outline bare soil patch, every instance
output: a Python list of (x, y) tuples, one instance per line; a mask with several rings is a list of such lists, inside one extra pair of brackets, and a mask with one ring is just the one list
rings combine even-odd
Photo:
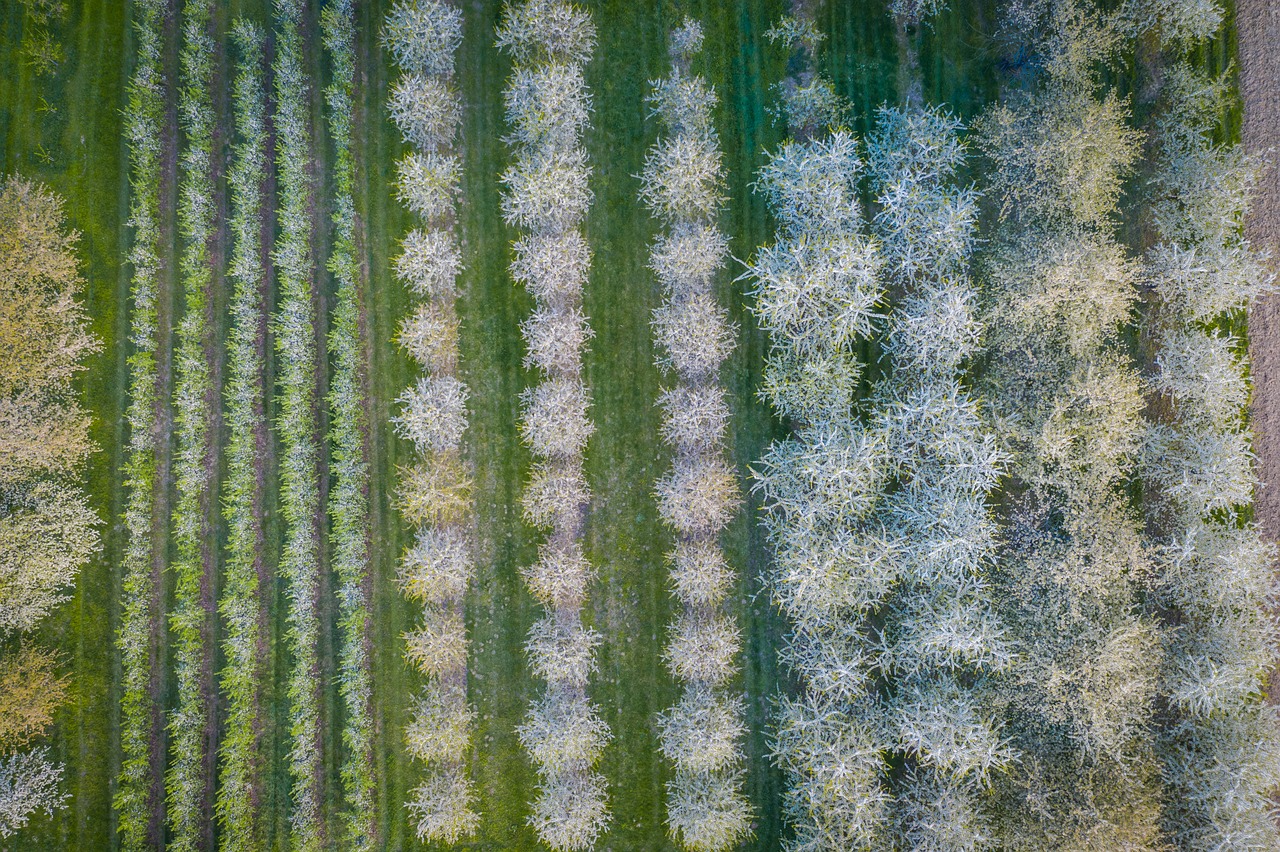
[[(1280, 175), (1275, 148), (1280, 147), (1280, 7), (1271, 0), (1239, 0), (1237, 9), (1238, 47), (1241, 89), (1244, 105), (1242, 140), (1246, 151), (1267, 164), (1246, 227), (1254, 246), (1270, 252), (1274, 259), (1280, 256)], [(1249, 346), (1254, 384), (1252, 407), (1259, 476), (1262, 484), (1257, 495), (1257, 517), (1268, 540), (1280, 540), (1280, 293), (1261, 300), (1249, 313)]]
[[(1246, 228), (1254, 247), (1270, 252), (1274, 264), (1280, 257), (1280, 145), (1280, 6), (1272, 0), (1238, 0), (1237, 27), (1241, 93), (1244, 101), (1242, 140), (1246, 152), (1265, 163)], [(1272, 542), (1280, 541), (1280, 294), (1274, 294), (1258, 302), (1249, 312), (1249, 348), (1254, 386), (1252, 409), (1257, 471), (1261, 483), (1256, 497), (1256, 516), (1264, 536)], [(1280, 664), (1270, 677), (1269, 696), (1273, 703), (1280, 702)]]

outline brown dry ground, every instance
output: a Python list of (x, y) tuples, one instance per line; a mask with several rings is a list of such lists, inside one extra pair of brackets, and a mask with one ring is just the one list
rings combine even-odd
[[(1275, 0), (1239, 0), (1236, 8), (1240, 89), (1243, 100), (1242, 142), (1248, 154), (1260, 158), (1265, 165), (1247, 224), (1248, 235), (1255, 247), (1269, 251), (1274, 261), (1280, 258), (1280, 134), (1280, 4)], [(1249, 348), (1254, 386), (1252, 413), (1260, 484), (1256, 501), (1256, 515), (1266, 539), (1280, 542), (1280, 292), (1259, 301), (1249, 312)], [(1280, 701), (1280, 679), (1273, 675), (1269, 694), (1273, 702)]]

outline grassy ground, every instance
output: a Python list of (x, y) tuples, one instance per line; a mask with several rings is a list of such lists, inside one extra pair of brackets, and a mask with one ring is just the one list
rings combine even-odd
[(113, 0), (89, 0), (69, 5), (65, 19), (48, 28), (65, 53), (53, 74), (37, 74), (23, 48), (30, 47), (31, 26), (22, 3), (10, 2), (0, 6), (0, 169), (45, 181), (66, 198), (69, 224), (81, 232), (82, 271), (89, 282), (85, 299), (92, 321), (92, 330), (105, 344), (81, 380), (87, 405), (95, 415), (91, 436), (103, 451), (93, 456), (84, 476), (94, 507), (107, 522), (102, 527), (104, 551), (82, 572), (72, 600), (46, 621), (37, 640), (62, 651), (65, 671), (70, 675), (70, 699), (61, 709), (51, 747), (55, 757), (66, 762), (65, 785), (72, 798), (55, 819), (38, 816), (14, 848), (108, 849), (115, 829), (110, 807), (112, 779), (119, 765), (115, 734), (118, 663), (113, 647), (119, 580), (116, 570), (122, 547), (123, 490), (117, 472), (123, 460), (128, 271), (121, 261), (126, 249), (124, 223), (127, 213), (127, 162), (119, 120), (131, 47), (123, 4)]

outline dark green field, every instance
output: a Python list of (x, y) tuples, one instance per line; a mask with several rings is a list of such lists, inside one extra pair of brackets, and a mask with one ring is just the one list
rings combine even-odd
[[(645, 104), (649, 80), (667, 73), (666, 33), (687, 13), (704, 21), (707, 47), (694, 69), (706, 75), (721, 95), (717, 123), (729, 172), (729, 201), (722, 220), (734, 256), (745, 261), (773, 230), (763, 202), (751, 192), (755, 172), (781, 138), (773, 86), (786, 75), (786, 55), (762, 35), (784, 10), (784, 0), (581, 0), (595, 15), (600, 44), (588, 69), (595, 119), (585, 141), (594, 166), (595, 203), (586, 227), (595, 258), (584, 306), (596, 333), (585, 363), (597, 428), (585, 460), (594, 498), (587, 533), (587, 554), (600, 569), (585, 617), (604, 637), (591, 695), (614, 735), (600, 768), (608, 778), (614, 825), (598, 848), (625, 852), (673, 849), (664, 825), (666, 767), (657, 749), (655, 715), (677, 699), (677, 686), (659, 658), (674, 607), (663, 558), (671, 543), (652, 499), (653, 482), (669, 465), (654, 402), (665, 379), (654, 366), (649, 320), (660, 294), (646, 263), (655, 226), (637, 199), (639, 171), (657, 130)], [(0, 170), (43, 179), (66, 198), (70, 223), (80, 231), (87, 304), (103, 348), (81, 380), (99, 447), (85, 480), (103, 520), (104, 551), (82, 572), (73, 599), (46, 623), (40, 641), (61, 649), (72, 688), (52, 736), (53, 754), (67, 765), (68, 808), (33, 821), (12, 849), (110, 851), (118, 843), (110, 804), (119, 763), (118, 711), (119, 657), (113, 646), (119, 608), (128, 340), (128, 161), (120, 130), (133, 45), (128, 4), (119, 0), (72, 0), (54, 32), (66, 54), (52, 74), (41, 74), (29, 63), (29, 12), (20, 0), (0, 0)], [(471, 692), (479, 716), (473, 765), (484, 823), (470, 850), (538, 849), (525, 820), (536, 777), (514, 733), (539, 685), (526, 671), (522, 646), (538, 611), (517, 570), (534, 559), (540, 535), (521, 521), (519, 496), (532, 458), (516, 430), (519, 392), (529, 384), (518, 325), (532, 302), (507, 274), (511, 234), (499, 217), (499, 175), (507, 161), (501, 91), (511, 64), (492, 45), (501, 5), (495, 0), (465, 0), (466, 36), (457, 67), (464, 98), (464, 198), (460, 219), (467, 267), (461, 311), (463, 372), (471, 391), (470, 451), (476, 471), (480, 570), (468, 604)], [(389, 267), (411, 218), (396, 202), (392, 185), (402, 142), (383, 108), (392, 65), (376, 41), (387, 0), (371, 0), (360, 7), (363, 133), (357, 140), (358, 207), (369, 231), (371, 356), (376, 429), (373, 491), (376, 651), (373, 682), (380, 718), (380, 797), (389, 849), (420, 848), (402, 804), (418, 772), (404, 751), (402, 733), (417, 677), (403, 660), (401, 636), (416, 616), (392, 580), (406, 533), (393, 509), (396, 467), (410, 456), (387, 422), (411, 368), (392, 341), (408, 299)], [(753, 850), (777, 850), (784, 828), (779, 810), (781, 778), (768, 762), (770, 700), (787, 683), (775, 657), (784, 629), (758, 580), (769, 559), (752, 497), (725, 538), (729, 555), (741, 571), (736, 610), (747, 641), (740, 687), (749, 695), (749, 790), (758, 815)], [(946, 103), (967, 119), (999, 95), (1011, 72), (992, 46), (996, 4), (987, 0), (954, 0), (929, 30), (905, 36), (917, 49), (925, 100)], [(828, 0), (819, 18), (829, 37), (828, 70), (856, 108), (855, 130), (866, 133), (879, 103), (896, 100), (904, 78), (894, 26), (880, 0)], [(734, 262), (719, 289), (741, 333), (725, 376), (735, 404), (733, 451), (742, 475), (783, 427), (756, 396), (767, 342), (754, 325)], [(232, 9), (267, 24), (266, 1), (239, 0)], [(1233, 55), (1230, 38), (1202, 59), (1217, 66)], [(286, 811), (275, 814), (282, 845), (287, 834)], [(282, 759), (274, 766), (279, 790), (288, 782)]]

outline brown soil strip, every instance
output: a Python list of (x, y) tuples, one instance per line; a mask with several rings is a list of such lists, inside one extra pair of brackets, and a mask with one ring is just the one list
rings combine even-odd
[(152, 589), (149, 642), (151, 729), (149, 742), (151, 771), (148, 799), (150, 818), (148, 825), (148, 846), (158, 850), (164, 848), (166, 820), (165, 775), (167, 752), (166, 701), (168, 641), (167, 626), (169, 531), (172, 502), (173, 418), (171, 409), (174, 312), (174, 297), (177, 290), (177, 188), (178, 154), (177, 79), (179, 65), (177, 0), (169, 0), (162, 29), (164, 57), (165, 117), (162, 144), (158, 218), (159, 243), (157, 247), (158, 271), (157, 279), (156, 384), (153, 436), (156, 459), (152, 521)]
[[(1241, 94), (1244, 102), (1242, 140), (1246, 152), (1266, 164), (1245, 229), (1255, 248), (1270, 252), (1273, 259), (1280, 258), (1280, 166), (1275, 148), (1280, 148), (1280, 6), (1273, 0), (1239, 0), (1236, 11)], [(1256, 517), (1266, 540), (1280, 542), (1280, 294), (1274, 294), (1257, 302), (1249, 312), (1249, 352), (1254, 386), (1252, 412), (1257, 469), (1260, 482), (1256, 500)], [(1274, 675), (1269, 691), (1272, 702), (1280, 701), (1280, 685)]]
[[(353, 225), (353, 252), (357, 260), (355, 290), (358, 338), (363, 353), (356, 380), (363, 415), (360, 428), (366, 477), (361, 494), (367, 513), (365, 536), (365, 569), (361, 587), (365, 617), (361, 628), (361, 643), (370, 686), (369, 703), (365, 711), (371, 722), (369, 753), (360, 756), (374, 767), (376, 779), (385, 778), (385, 764), (382, 753), (382, 720), (377, 711), (377, 698), (372, 670), (375, 657), (373, 614), (375, 563), (373, 542), (380, 540), (381, 516), (372, 499), (370, 485), (375, 467), (377, 434), (372, 395), (372, 378), (374, 367), (374, 346), (369, 326), (369, 308), (371, 277), (367, 230), (364, 217), (358, 211), (369, 203), (366, 196), (364, 205), (357, 205)], [(354, 188), (367, 186), (363, 178), (366, 144), (365, 89), (367, 85), (366, 70), (369, 61), (365, 40), (355, 37), (355, 68), (351, 99), (352, 123), (349, 143), (353, 150), (352, 194), (359, 194)], [(370, 820), (370, 843), (376, 848), (383, 845), (381, 818), (376, 814)]]
[(271, 389), (267, 374), (273, 348), (269, 333), (269, 318), (273, 307), (276, 175), (275, 164), (276, 136), (274, 120), (275, 108), (273, 71), (274, 55), (274, 32), (269, 30), (264, 43), (262, 77), (265, 94), (263, 156), (266, 169), (260, 185), (261, 225), (259, 235), (259, 261), (261, 273), (259, 288), (259, 310), (255, 346), (258, 369), (253, 413), (255, 418), (255, 455), (259, 462), (255, 474), (255, 491), (250, 509), (254, 520), (255, 568), (258, 586), (258, 620), (255, 650), (256, 686), (254, 716), (255, 754), (257, 761), (251, 783), (251, 799), (258, 823), (253, 838), (265, 846), (270, 820), (265, 813), (265, 778), (271, 767), (271, 740), (274, 728), (266, 711), (270, 701), (269, 685), (274, 681), (271, 645), (275, 578), (273, 567), (266, 558), (266, 497), (270, 473), (276, 470), (275, 448), (267, 418), (266, 401)]
[(225, 275), (227, 251), (230, 241), (225, 176), (228, 107), (226, 103), (226, 53), (222, 47), (225, 25), (216, 7), (209, 20), (208, 33), (214, 44), (219, 46), (211, 83), (214, 120), (210, 142), (210, 184), (214, 189), (215, 225), (205, 247), (210, 274), (206, 287), (205, 339), (201, 342), (210, 367), (210, 382), (204, 401), (207, 417), (203, 464), (207, 486), (200, 499), (201, 529), (201, 561), (200, 604), (204, 618), (202, 630), (201, 689), (206, 715), (203, 742), (203, 785), (201, 793), (200, 848), (212, 852), (216, 847), (215, 793), (217, 786), (220, 721), (217, 669), (219, 632), (217, 604), (219, 596), (221, 506), (219, 501), (224, 442), (222, 409), (225, 353), (226, 280)]

